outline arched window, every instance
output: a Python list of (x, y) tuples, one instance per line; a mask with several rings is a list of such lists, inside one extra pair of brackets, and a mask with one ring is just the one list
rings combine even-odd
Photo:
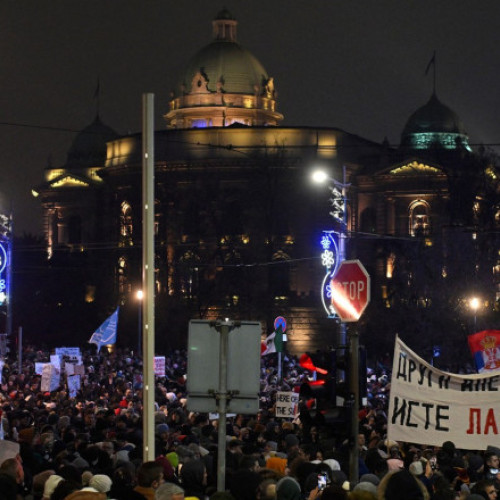
[(416, 237), (429, 235), (431, 227), (430, 220), (430, 206), (425, 200), (414, 200), (409, 207), (409, 235)]

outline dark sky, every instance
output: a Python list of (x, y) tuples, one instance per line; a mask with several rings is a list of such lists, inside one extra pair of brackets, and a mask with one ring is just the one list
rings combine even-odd
[(144, 92), (154, 92), (157, 129), (164, 127), (162, 116), (167, 110), (169, 94), (185, 64), (196, 51), (212, 40), (211, 21), (224, 5), (239, 20), (238, 41), (261, 61), (278, 88), (278, 108), (285, 116), (284, 125), (333, 126), (379, 142), (387, 136), (391, 144), (398, 144), (402, 128), (412, 112), (428, 101), (432, 91), (432, 75), (423, 76), (434, 49), (437, 54), (437, 93), (440, 100), (459, 114), (473, 143), (500, 144), (500, 2), (496, 0), (250, 0), (226, 0), (220, 3), (209, 0), (5, 0), (0, 3), (0, 177), (1, 207), (13, 207), (15, 232), (41, 233), (41, 210), (30, 189), (40, 183), (49, 158), (54, 166), (63, 165), (75, 133), (56, 129), (81, 130), (95, 119), (96, 102), (93, 98), (98, 77), (101, 83), (100, 117), (120, 134), (141, 131), (141, 97)]

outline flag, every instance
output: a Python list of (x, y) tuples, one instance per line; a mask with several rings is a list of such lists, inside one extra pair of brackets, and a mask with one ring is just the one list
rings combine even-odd
[(261, 356), (262, 356), (277, 352), (283, 352), (283, 342), (287, 340), (286, 335), (282, 331), (282, 327), (278, 326), (277, 330), (268, 336), (263, 344), (264, 344), (261, 349)]
[(434, 51), (433, 55), (426, 68), (425, 73), (425, 75), (426, 77), (431, 67), (435, 66), (435, 62), (436, 52)]
[(310, 371), (315, 372), (322, 374), (328, 374), (328, 371), (322, 368), (315, 366), (313, 361), (311, 357), (308, 353), (304, 353), (299, 359), (299, 365), (304, 368)]
[(480, 373), (486, 371), (492, 371), (500, 368), (500, 330), (484, 330), (468, 336), (468, 342), (471, 353), (475, 361), (477, 371)]
[(264, 343), (265, 349), (262, 351), (261, 349), (261, 356), (264, 356), (273, 353), (277, 352), (276, 349), (274, 338), (275, 338), (276, 332), (271, 333), (266, 339)]
[(116, 340), (118, 320), (119, 307), (117, 307), (113, 314), (108, 317), (99, 327), (92, 335), (88, 342), (96, 344), (99, 351), (103, 345), (115, 344)]

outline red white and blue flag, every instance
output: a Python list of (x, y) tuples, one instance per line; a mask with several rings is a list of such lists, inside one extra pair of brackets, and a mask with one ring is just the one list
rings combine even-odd
[(484, 330), (468, 336), (468, 341), (469, 347), (476, 364), (476, 368), (479, 373), (496, 370), (500, 369), (500, 330)]

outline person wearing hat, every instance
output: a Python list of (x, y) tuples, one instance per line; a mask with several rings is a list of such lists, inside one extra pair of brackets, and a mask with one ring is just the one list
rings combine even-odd
[(429, 493), (425, 486), (414, 476), (407, 469), (401, 469), (388, 472), (381, 481), (377, 490), (378, 500), (429, 500)]

